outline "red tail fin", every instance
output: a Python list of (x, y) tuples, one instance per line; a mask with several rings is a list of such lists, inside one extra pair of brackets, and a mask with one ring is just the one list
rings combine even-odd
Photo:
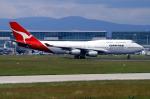
[(31, 38), (33, 36), (31, 34), (22, 27), (16, 22), (10, 22), (10, 25), (14, 36), (17, 42), (24, 43), (26, 44), (27, 43), (26, 40)]
[(16, 22), (10, 22), (10, 26), (12, 30), (14, 36), (16, 40), (16, 42), (24, 44), (25, 44), (29, 45), (27, 46), (33, 49), (44, 51), (49, 52), (51, 52), (49, 49), (36, 38), (33, 36), (26, 30)]

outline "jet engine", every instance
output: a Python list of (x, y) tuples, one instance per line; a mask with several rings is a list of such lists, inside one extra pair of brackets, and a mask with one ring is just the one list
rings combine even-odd
[(81, 54), (81, 50), (79, 49), (72, 49), (70, 53), (73, 55), (80, 55)]
[(97, 51), (89, 51), (87, 54), (88, 56), (95, 57), (99, 54), (98, 53)]

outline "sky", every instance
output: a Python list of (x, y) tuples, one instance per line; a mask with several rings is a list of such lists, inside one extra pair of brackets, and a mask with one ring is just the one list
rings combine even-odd
[(60, 18), (70, 16), (79, 16), (91, 19), (95, 19), (107, 21), (124, 24), (133, 24), (146, 25), (150, 25), (150, 0), (0, 0), (0, 18), (12, 18), (33, 17), (47, 17)]

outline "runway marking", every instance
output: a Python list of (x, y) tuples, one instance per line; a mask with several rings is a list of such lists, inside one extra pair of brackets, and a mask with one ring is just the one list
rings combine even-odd
[(0, 84), (17, 83), (32, 83), (49, 82), (57, 82), (74, 81), (86, 81), (103, 80), (150, 80), (150, 73), (127, 73), (123, 74), (119, 73), (121, 74), (86, 74), (70, 75), (42, 75), (26, 76), (0, 76)]

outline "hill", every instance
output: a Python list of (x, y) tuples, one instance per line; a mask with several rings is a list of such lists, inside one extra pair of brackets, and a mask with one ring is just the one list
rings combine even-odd
[(150, 25), (136, 25), (124, 24), (120, 24), (104, 21), (100, 20), (90, 19), (85, 18), (76, 16), (69, 16), (71, 17), (66, 17), (58, 19), (47, 17), (28, 17), (24, 18), (10, 19), (0, 19), (0, 30), (9, 30), (9, 26), (8, 22), (11, 21), (15, 21), (19, 22), (26, 28), (30, 30), (41, 30), (58, 31), (69, 31), (76, 30), (93, 31), (98, 31), (105, 30), (109, 32), (114, 31), (149, 31), (150, 29)]

